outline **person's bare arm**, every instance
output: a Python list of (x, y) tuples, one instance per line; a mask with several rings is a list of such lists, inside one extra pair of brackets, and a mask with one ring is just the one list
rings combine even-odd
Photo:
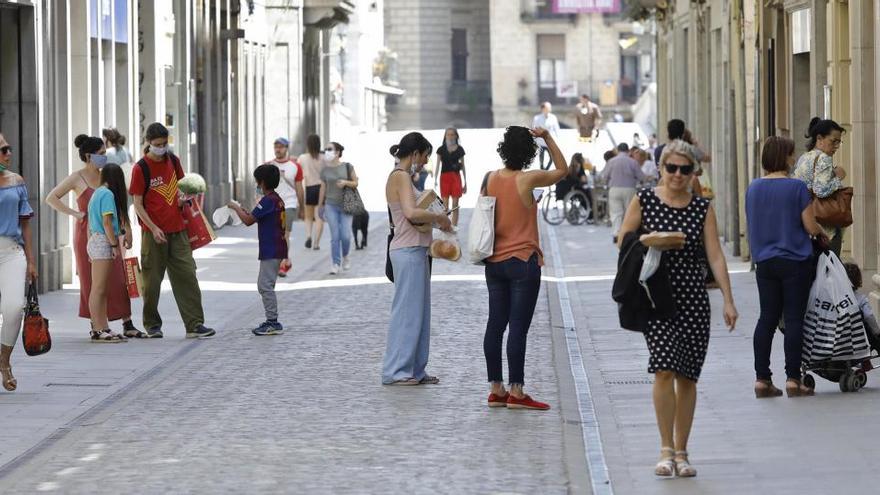
[(108, 214), (102, 215), (102, 225), (104, 229), (105, 236), (111, 248), (112, 254), (114, 259), (118, 257), (120, 249), (119, 250), (120, 245), (118, 236), (116, 236), (113, 226), (112, 215)]
[(462, 194), (467, 194), (467, 175), (465, 165), (465, 160), (463, 156), (461, 159), (461, 172), (463, 179), (463, 183)]
[(86, 216), (85, 212), (81, 212), (71, 208), (60, 199), (63, 198), (72, 191), (75, 191), (76, 176), (72, 175), (65, 179), (49, 192), (46, 198), (46, 203), (52, 208), (57, 211), (81, 220)]
[(20, 223), (24, 245), (24, 250), (26, 259), (27, 267), (26, 275), (28, 280), (36, 282), (38, 276), (38, 272), (35, 264), (35, 260), (33, 254), (33, 248), (32, 231), (30, 221), (30, 217), (20, 217)]
[(641, 225), (642, 218), (641, 215), (641, 210), (638, 196), (634, 196), (627, 208), (621, 227), (618, 233), (617, 245), (619, 250), (621, 248), (625, 235), (631, 232), (636, 232)]
[(351, 178), (348, 180), (342, 180), (338, 181), (341, 185), (346, 187), (357, 188), (359, 185), (359, 179), (352, 164), (350, 167), (351, 174)]
[(158, 244), (163, 244), (166, 242), (166, 238), (164, 234), (152, 220), (145, 209), (142, 195), (133, 195), (133, 201), (136, 214), (140, 218), (151, 233)]
[(298, 209), (297, 212), (298, 219), (303, 220), (304, 218), (304, 198), (305, 196), (302, 181), (295, 181), (295, 189), (297, 196)]
[(716, 281), (722, 292), (724, 300), (724, 320), (730, 331), (734, 329), (738, 316), (733, 297), (728, 270), (724, 253), (721, 246), (718, 234), (716, 218), (714, 208), (710, 205), (706, 215), (703, 236), (703, 240), (709, 265)]
[(557, 183), (564, 178), (568, 171), (566, 160), (551, 134), (545, 129), (538, 128), (531, 131), (534, 136), (544, 139), (546, 143), (555, 167), (553, 170), (536, 170), (527, 172), (523, 175), (524, 185), (531, 189), (546, 187)]
[(812, 201), (802, 212), (801, 217), (802, 223), (806, 231), (813, 236), (824, 236), (824, 229), (817, 223)]
[(256, 221), (255, 217), (250, 213), (246, 211), (237, 203), (230, 201), (227, 205), (227, 207), (233, 210), (238, 216), (243, 223), (247, 226), (253, 225)]

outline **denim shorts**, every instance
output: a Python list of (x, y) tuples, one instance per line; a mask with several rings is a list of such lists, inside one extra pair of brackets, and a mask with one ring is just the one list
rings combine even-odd
[(106, 235), (97, 233), (91, 233), (87, 243), (87, 250), (90, 260), (113, 260), (113, 248), (107, 239)]

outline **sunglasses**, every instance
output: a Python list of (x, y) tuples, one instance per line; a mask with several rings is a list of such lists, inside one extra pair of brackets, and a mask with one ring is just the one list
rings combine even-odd
[(694, 171), (694, 165), (683, 165), (669, 164), (665, 164), (665, 170), (671, 175), (673, 175), (680, 171), (682, 175), (686, 176), (691, 175)]
[(0, 153), (5, 154), (10, 154), (12, 151), (12, 146), (7, 145), (7, 146), (0, 147)]

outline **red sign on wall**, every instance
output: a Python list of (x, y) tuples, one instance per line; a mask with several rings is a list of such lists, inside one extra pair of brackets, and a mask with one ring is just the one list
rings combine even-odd
[(553, 13), (564, 14), (599, 13), (619, 13), (621, 10), (621, 0), (553, 0), (552, 9)]

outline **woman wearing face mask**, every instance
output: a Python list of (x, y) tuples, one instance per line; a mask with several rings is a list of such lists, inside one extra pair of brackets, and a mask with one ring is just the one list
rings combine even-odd
[(460, 146), (460, 140), (458, 130), (451, 127), (446, 129), (444, 143), (438, 148), (437, 157), (441, 170), (440, 177), (440, 191), (445, 207), (450, 210), (450, 198), (453, 211), (452, 216), (452, 224), (455, 228), (458, 224), (459, 213), (457, 209), (462, 195), (467, 193), (467, 187), (466, 172), (464, 160), (465, 152), (464, 148)]
[(10, 358), (20, 330), (25, 300), (25, 280), (36, 282), (37, 272), (33, 257), (30, 220), (34, 213), (28, 202), (27, 187), (23, 178), (9, 169), (12, 157), (12, 148), (0, 133), (0, 313), (3, 321), (0, 330), (0, 379), (5, 390), (14, 391), (17, 387), (17, 381), (12, 373)]
[(673, 318), (649, 320), (644, 334), (650, 355), (648, 372), (654, 373), (653, 400), (661, 442), (661, 457), (654, 470), (657, 476), (694, 477), (698, 472), (689, 462), (687, 447), (696, 404), (697, 384), (707, 352), (710, 334), (710, 303), (704, 280), (707, 260), (724, 296), (723, 317), (731, 332), (734, 328), (738, 315), (734, 304), (725, 257), (720, 244), (715, 214), (709, 200), (693, 195), (688, 189), (697, 165), (693, 147), (682, 140), (675, 140), (664, 148), (660, 161), (664, 185), (651, 189), (641, 189), (629, 204), (617, 242), (620, 249), (627, 233), (642, 229), (647, 232), (680, 232), (686, 235), (684, 248), (666, 251), (664, 256), (677, 312)]
[[(73, 143), (78, 149), (80, 159), (84, 164), (80, 170), (74, 172), (47, 194), (46, 203), (58, 212), (71, 216), (75, 220), (73, 245), (77, 273), (80, 283), (79, 317), (91, 320), (89, 301), (92, 283), (91, 275), (92, 269), (87, 247), (89, 237), (88, 206), (92, 196), (101, 183), (101, 170), (107, 162), (104, 143), (101, 138), (78, 135)], [(140, 339), (146, 335), (134, 325), (131, 319), (131, 304), (125, 284), (125, 274), (122, 256), (113, 261), (111, 274), (108, 280), (106, 317), (111, 321), (123, 319), (123, 336)], [(126, 249), (131, 248), (132, 236), (130, 229), (125, 229), (123, 242)], [(70, 193), (74, 193), (77, 209), (70, 208), (63, 199)], [(118, 334), (114, 334), (118, 342)]]
[(414, 385), (439, 383), (439, 378), (425, 374), (429, 353), (431, 309), (430, 304), (430, 270), (428, 260), (428, 249), (432, 241), (432, 233), (420, 233), (412, 224), (433, 223), (446, 231), (451, 230), (451, 223), (447, 215), (431, 213), (416, 206), (417, 190), (411, 179), (412, 175), (421, 170), (431, 153), (431, 145), (422, 134), (413, 132), (405, 135), (397, 146), (390, 149), (399, 160), (388, 179), (385, 192), (394, 227), (394, 236), (389, 247), (389, 253), (394, 275), (394, 292), (382, 374), (382, 383), (386, 385)]
[[(819, 198), (827, 198), (843, 187), (843, 181), (846, 177), (846, 171), (841, 167), (833, 165), (833, 158), (840, 146), (844, 130), (839, 124), (832, 120), (823, 120), (816, 117), (811, 120), (807, 134), (807, 152), (801, 155), (796, 164), (792, 176), (805, 182), (809, 190)], [(824, 232), (831, 240), (830, 245), (833, 252), (839, 257), (841, 252), (844, 233), (842, 228), (823, 225)]]
[(331, 265), (330, 274), (337, 275), (341, 269), (347, 271), (352, 267), (349, 257), (353, 216), (343, 211), (342, 206), (343, 188), (348, 187), (356, 188), (358, 184), (358, 178), (353, 166), (349, 163), (343, 163), (341, 159), (344, 148), (341, 144), (332, 141), (323, 154), (326, 166), (321, 171), (321, 182), (319, 194), (319, 216), (327, 222), (331, 232)]

